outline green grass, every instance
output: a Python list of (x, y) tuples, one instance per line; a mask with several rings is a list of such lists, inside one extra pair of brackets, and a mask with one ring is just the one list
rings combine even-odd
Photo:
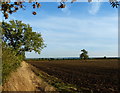
[[(79, 93), (77, 92), (82, 90), (77, 90), (76, 86), (68, 83), (64, 83), (62, 80), (50, 75), (49, 75), (46, 73), (38, 69), (33, 66), (31, 66), (32, 69), (35, 74), (41, 78), (50, 85), (51, 85), (57, 89), (57, 91), (64, 93)], [(85, 88), (84, 90), (86, 90)]]
[(61, 80), (53, 76), (51, 76), (47, 74), (42, 75), (44, 74), (43, 73), (39, 73), (39, 78), (40, 76), (43, 80), (44, 78), (44, 82), (45, 81), (49, 84), (55, 87), (56, 89), (57, 87), (57, 91), (68, 92), (73, 93), (77, 92), (77, 88), (73, 85), (71, 84), (65, 83)]

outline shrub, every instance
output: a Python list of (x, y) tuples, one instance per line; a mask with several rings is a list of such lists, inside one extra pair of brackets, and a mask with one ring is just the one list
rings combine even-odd
[(20, 65), (21, 62), (23, 58), (23, 56), (21, 55), (16, 56), (16, 52), (11, 50), (10, 48), (3, 48), (2, 51), (2, 70), (3, 68), (2, 73), (2, 82), (4, 83), (7, 79), (11, 72), (16, 70)]

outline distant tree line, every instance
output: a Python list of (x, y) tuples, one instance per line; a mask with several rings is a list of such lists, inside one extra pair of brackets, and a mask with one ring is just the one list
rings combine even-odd
[[(60, 61), (65, 60), (84, 60), (79, 58), (79, 57), (77, 58), (27, 58), (24, 60), (29, 61), (53, 61), (60, 60), (58, 61), (62, 60)], [(97, 60), (102, 59), (120, 59), (119, 57), (95, 57), (91, 58), (93, 57), (90, 58), (89, 56), (88, 60), (99, 59)]]

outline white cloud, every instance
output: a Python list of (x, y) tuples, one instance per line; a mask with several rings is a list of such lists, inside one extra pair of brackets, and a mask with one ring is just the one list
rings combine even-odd
[[(91, 2), (91, 5), (89, 11), (90, 14), (95, 15), (99, 10), (101, 6), (101, 4), (103, 0), (97, 0), (97, 1), (95, 0), (93, 2)], [(95, 2), (96, 1), (96, 2)]]

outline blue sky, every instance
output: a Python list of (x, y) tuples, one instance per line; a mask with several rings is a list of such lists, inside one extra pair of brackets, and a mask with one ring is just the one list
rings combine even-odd
[(33, 10), (26, 2), (27, 7), (26, 11), (19, 10), (17, 13), (10, 15), (10, 19), (22, 20), (24, 23), (29, 24), (33, 27), (33, 31), (35, 31), (39, 33), (41, 33), (47, 47), (42, 50), (40, 55), (37, 54), (33, 52), (29, 53), (26, 53), (26, 57), (31, 58), (36, 58), (47, 57), (45, 58), (52, 57), (79, 57), (80, 51), (82, 49), (86, 49), (91, 57), (100, 56), (118, 56), (118, 11), (116, 8), (112, 8), (109, 3), (105, 2), (99, 3), (76, 2), (72, 4), (68, 3), (66, 3), (67, 7), (64, 9), (58, 9), (57, 6), (60, 5), (56, 2), (43, 2), (41, 3), (42, 7), (39, 9), (35, 9), (37, 11), (37, 15), (35, 15), (35, 16), (31, 14), (34, 9)]

